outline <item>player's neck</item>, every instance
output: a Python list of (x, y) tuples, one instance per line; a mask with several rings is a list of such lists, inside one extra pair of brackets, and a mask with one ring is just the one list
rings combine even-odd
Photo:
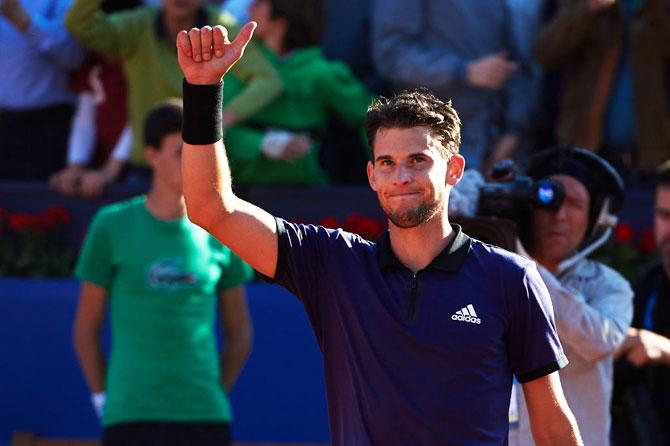
[(455, 235), (455, 232), (448, 221), (448, 217), (445, 212), (442, 216), (436, 216), (430, 220), (418, 226), (411, 228), (401, 228), (396, 226), (389, 222), (390, 235), (391, 246), (395, 254), (404, 265), (415, 273), (429, 265), (434, 258), (449, 244)]
[(176, 220), (182, 218), (186, 213), (186, 209), (183, 194), (177, 192), (171, 191), (166, 188), (154, 183), (146, 197), (145, 204), (149, 212), (159, 220)]

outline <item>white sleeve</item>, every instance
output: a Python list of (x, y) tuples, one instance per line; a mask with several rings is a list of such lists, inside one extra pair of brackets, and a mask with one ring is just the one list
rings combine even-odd
[(551, 296), (557, 329), (562, 342), (569, 344), (576, 353), (586, 360), (596, 362), (613, 353), (623, 341), (632, 320), (633, 308), (633, 292), (628, 282), (616, 272), (599, 264), (597, 277), (584, 285), (584, 293), (563, 284), (550, 272), (543, 267), (537, 266)]
[(265, 134), (261, 146), (261, 151), (267, 158), (275, 160), (280, 158), (289, 142), (296, 136), (292, 133), (284, 130), (268, 130)]
[(133, 141), (132, 131), (130, 123), (127, 123), (118, 139), (114, 148), (111, 155), (111, 159), (122, 161), (127, 161), (130, 157)]
[(67, 161), (68, 165), (75, 164), (88, 164), (91, 158), (95, 143), (96, 135), (96, 104), (93, 95), (87, 92), (79, 93), (75, 114), (72, 121), (72, 125), (68, 143), (68, 152)]

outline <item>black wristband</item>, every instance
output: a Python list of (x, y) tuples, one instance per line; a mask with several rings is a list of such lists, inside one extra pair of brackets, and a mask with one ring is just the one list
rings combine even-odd
[(194, 145), (204, 145), (213, 144), (222, 139), (223, 135), (222, 122), (222, 111), (223, 81), (216, 84), (204, 85), (198, 85), (190, 84), (184, 78), (183, 85), (183, 113), (182, 138), (186, 143)]

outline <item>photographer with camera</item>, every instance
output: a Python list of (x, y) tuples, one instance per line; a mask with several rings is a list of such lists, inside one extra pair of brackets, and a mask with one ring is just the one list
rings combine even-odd
[[(528, 211), (528, 218), (521, 219), (519, 249), (535, 260), (551, 296), (559, 338), (565, 350), (569, 364), (559, 372), (566, 398), (576, 418), (585, 444), (594, 446), (609, 445), (610, 421), (610, 404), (613, 381), (613, 354), (624, 339), (632, 318), (632, 291), (630, 285), (620, 274), (603, 264), (586, 258), (588, 254), (606, 241), (617, 219), (611, 214), (620, 208), (623, 196), (623, 183), (616, 171), (604, 160), (591, 152), (577, 148), (558, 147), (539, 152), (530, 162), (526, 173), (536, 184), (535, 204)], [(533, 445), (527, 411), (522, 398), (516, 398), (519, 402), (519, 428), (510, 431), (510, 445)]]

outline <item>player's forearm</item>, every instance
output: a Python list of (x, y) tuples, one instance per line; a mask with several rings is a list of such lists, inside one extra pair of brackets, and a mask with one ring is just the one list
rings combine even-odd
[(237, 198), (233, 193), (231, 183), (231, 176), (225, 151), (222, 140), (214, 144), (204, 145), (198, 145), (184, 144), (182, 159), (183, 188), (189, 219), (199, 225), (206, 228), (215, 222), (222, 222), (228, 214), (233, 212)]
[(89, 335), (76, 331), (74, 339), (74, 346), (79, 362), (81, 368), (91, 393), (99, 393), (105, 390), (104, 380), (106, 367), (104, 356), (100, 344), (98, 336), (94, 335)]
[(551, 417), (549, 422), (540, 427), (536, 426), (532, 426), (533, 438), (537, 446), (583, 446), (577, 423), (575, 417), (566, 405), (565, 410), (557, 410), (555, 415)]
[(184, 83), (184, 109), (182, 167), (183, 187), (189, 219), (206, 229), (214, 223), (219, 223), (234, 210), (235, 197), (232, 190), (230, 169), (222, 140), (222, 86), (220, 80), (200, 80), (196, 83), (187, 78)]

